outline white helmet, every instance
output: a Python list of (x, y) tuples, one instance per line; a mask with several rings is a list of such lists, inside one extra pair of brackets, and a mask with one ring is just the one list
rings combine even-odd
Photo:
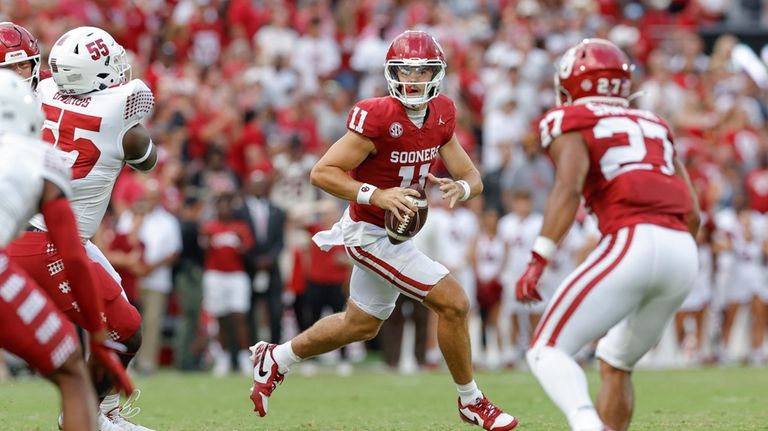
[(127, 62), (125, 49), (115, 41), (113, 37), (103, 30), (95, 27), (80, 27), (69, 31), (60, 37), (52, 48), (49, 57), (49, 64), (54, 80), (62, 94), (71, 95), (80, 95), (101, 90), (130, 81), (130, 66)]
[(42, 111), (39, 103), (32, 91), (28, 82), (11, 70), (0, 69), (0, 132), (14, 133), (31, 137), (37, 136), (43, 121)]

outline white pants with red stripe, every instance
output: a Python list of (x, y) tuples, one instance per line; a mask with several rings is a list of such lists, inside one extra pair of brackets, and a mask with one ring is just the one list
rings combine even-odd
[(347, 209), (339, 222), (334, 225), (332, 229), (315, 234), (312, 239), (321, 249), (326, 250), (335, 245), (344, 245), (347, 252), (354, 262), (350, 283), (350, 298), (359, 308), (378, 319), (385, 320), (389, 317), (394, 309), (396, 301), (401, 292), (422, 302), (432, 288), (436, 284), (450, 272), (446, 267), (428, 257), (415, 246), (411, 239), (395, 246), (389, 242), (385, 229), (370, 223), (352, 220)]
[(544, 346), (554, 347), (571, 356), (587, 343), (605, 334), (598, 344), (597, 356), (609, 364), (620, 369), (631, 370), (642, 356), (658, 342), (664, 328), (686, 297), (696, 277), (698, 269), (698, 256), (695, 242), (689, 233), (648, 224), (624, 228), (603, 238), (598, 246), (580, 266), (561, 283), (548, 305), (531, 342), (531, 352)]
[(350, 283), (350, 299), (365, 312), (381, 320), (386, 320), (394, 309), (396, 300), (400, 294), (405, 294), (420, 301), (424, 300), (430, 289), (449, 273), (446, 267), (428, 257), (414, 246), (413, 241), (407, 241), (398, 245), (391, 244), (385, 235), (373, 243), (363, 246), (346, 246), (347, 252), (354, 262)]

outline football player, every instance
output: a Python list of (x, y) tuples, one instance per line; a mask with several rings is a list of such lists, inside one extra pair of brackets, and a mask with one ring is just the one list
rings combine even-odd
[(40, 65), (41, 61), (40, 50), (37, 40), (28, 30), (23, 27), (10, 22), (0, 22), (0, 68), (12, 70), (24, 79), (34, 91), (40, 79)]
[[(157, 159), (156, 150), (145, 127), (140, 123), (151, 111), (154, 101), (151, 91), (141, 80), (130, 80), (130, 65), (126, 62), (126, 51), (106, 31), (93, 27), (80, 27), (63, 34), (50, 50), (49, 63), (52, 78), (43, 80), (36, 86), (45, 118), (41, 137), (63, 152), (72, 170), (72, 206), (77, 218), (78, 229), (91, 262), (90, 269), (96, 278), (99, 292), (105, 303), (105, 316), (110, 336), (126, 346), (127, 351), (120, 355), (126, 367), (141, 345), (140, 317), (138, 312), (127, 300), (120, 285), (120, 278), (101, 252), (90, 240), (101, 222), (108, 205), (115, 180), (125, 164), (143, 172), (153, 168)], [(60, 258), (58, 250), (52, 252), (45, 247), (49, 240), (46, 222), (38, 215), (32, 218), (28, 231), (9, 248), (9, 252), (76, 324), (86, 316), (72, 307), (71, 292), (59, 288), (64, 278), (55, 268)], [(125, 429), (145, 431), (149, 429), (127, 421), (118, 405), (120, 395), (113, 392), (113, 384), (107, 377), (95, 381), (102, 412), (114, 423)]]
[[(670, 129), (665, 121), (652, 112), (629, 108), (632, 67), (626, 54), (611, 42), (600, 39), (587, 39), (567, 50), (560, 61), (555, 76), (558, 106), (548, 111), (540, 123), (541, 141), (556, 165), (555, 183), (548, 199), (540, 234), (533, 243), (531, 260), (516, 286), (516, 299), (526, 302), (542, 300), (537, 285), (546, 266), (573, 222), (583, 194), (587, 205), (596, 216), (602, 236), (600, 243), (584, 262), (561, 283), (550, 302), (534, 334), (527, 356), (529, 366), (547, 393), (564, 414), (573, 430), (603, 430), (605, 426), (620, 431), (628, 429), (633, 410), (632, 370), (636, 363), (659, 339), (663, 330), (688, 293), (696, 276), (698, 264), (695, 236), (699, 223), (698, 204), (686, 171), (676, 157)], [(582, 346), (604, 334), (597, 347), (602, 384), (595, 409), (589, 395), (586, 376), (573, 357)]]
[(101, 317), (104, 307), (102, 298), (95, 293), (96, 285), (88, 267), (89, 261), (79, 239), (74, 215), (67, 200), (71, 194), (70, 171), (58, 151), (37, 139), (42, 115), (28, 83), (13, 72), (0, 69), (0, 151), (4, 155), (0, 162), (0, 233), (0, 346), (18, 355), (58, 386), (62, 399), (63, 420), (59, 426), (65, 430), (97, 430), (96, 397), (84, 363), (74, 328), (49, 297), (3, 250), (24, 228), (30, 217), (39, 210), (50, 227), (48, 250), (59, 250), (59, 265), (66, 268), (61, 288), (71, 292), (72, 306), (82, 311), (81, 326), (90, 332), (89, 343), (91, 355), (115, 380), (119, 387), (129, 394), (133, 391), (131, 381), (116, 355), (108, 346), (108, 336)]
[[(347, 119), (348, 132), (332, 146), (311, 171), (311, 180), (314, 185), (333, 195), (351, 202), (341, 221), (331, 230), (315, 234), (314, 241), (323, 249), (343, 244), (354, 263), (350, 284), (350, 298), (345, 311), (324, 318), (289, 342), (279, 345), (261, 342), (254, 346), (254, 384), (251, 396), (260, 417), (267, 414), (269, 397), (293, 364), (351, 343), (373, 338), (390, 315), (400, 294), (405, 294), (423, 303), (438, 315), (438, 337), (441, 350), (459, 392), (458, 405), (460, 416), (464, 421), (495, 431), (509, 430), (517, 426), (518, 420), (492, 404), (478, 388), (473, 377), (467, 321), (470, 302), (462, 287), (443, 265), (428, 258), (408, 240), (396, 246), (390, 243), (384, 228), (384, 212), (389, 209), (399, 219), (414, 215), (417, 209), (407, 197), (419, 195), (408, 186), (417, 183), (423, 187), (427, 179), (437, 184), (452, 207), (457, 201), (470, 199), (482, 191), (481, 176), (455, 136), (456, 110), (453, 101), (439, 92), (446, 65), (442, 49), (434, 38), (422, 31), (406, 31), (393, 40), (386, 57), (385, 70), (390, 96), (363, 100), (354, 105)], [(439, 155), (455, 180), (435, 177), (428, 172)]]

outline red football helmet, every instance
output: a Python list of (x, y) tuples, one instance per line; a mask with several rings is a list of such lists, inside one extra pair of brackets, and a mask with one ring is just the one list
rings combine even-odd
[(570, 104), (580, 99), (588, 99), (583, 101), (598, 101), (623, 104), (628, 105), (631, 88), (631, 80), (634, 67), (625, 53), (619, 47), (607, 40), (594, 38), (585, 40), (566, 51), (560, 60), (554, 79), (557, 105)]
[[(403, 103), (407, 108), (414, 108), (424, 104), (438, 95), (440, 84), (445, 75), (446, 64), (442, 48), (434, 38), (425, 32), (408, 30), (396, 37), (391, 44), (386, 55), (385, 72), (390, 95)], [(431, 71), (430, 81), (400, 81), (400, 75), (416, 74), (426, 70)]]
[(23, 27), (10, 22), (0, 22), (0, 67), (7, 67), (13, 64), (25, 61), (30, 61), (32, 66), (32, 73), (30, 77), (25, 79), (31, 86), (34, 90), (39, 80), (40, 62), (40, 49), (36, 40), (29, 31)]

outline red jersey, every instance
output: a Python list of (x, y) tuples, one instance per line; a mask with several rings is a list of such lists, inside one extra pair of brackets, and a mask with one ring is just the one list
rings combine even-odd
[(768, 169), (764, 168), (756, 168), (749, 172), (744, 180), (750, 208), (762, 213), (768, 212)]
[(254, 243), (248, 225), (243, 220), (233, 220), (229, 222), (224, 222), (220, 220), (213, 220), (208, 222), (203, 226), (202, 234), (208, 236), (208, 247), (205, 255), (204, 268), (208, 270), (213, 270), (229, 272), (235, 272), (244, 271), (244, 252)]
[(675, 154), (670, 129), (665, 121), (649, 111), (633, 109), (610, 104), (589, 103), (554, 108), (548, 111), (540, 123), (542, 145), (547, 148), (552, 140), (565, 133), (579, 132), (586, 143), (589, 152), (590, 164), (583, 191), (587, 206), (597, 217), (600, 230), (604, 235), (612, 233), (623, 227), (644, 223), (653, 224), (679, 230), (687, 230), (685, 215), (692, 210), (692, 199), (684, 181), (675, 174), (674, 158)]
[[(420, 129), (408, 117), (406, 110), (399, 100), (388, 96), (384, 97), (366, 99), (354, 105), (348, 116), (347, 128), (372, 140), (376, 150), (350, 173), (354, 179), (384, 189), (394, 187), (406, 187), (417, 182), (424, 186), (425, 179), (437, 158), (440, 147), (449, 141), (453, 136), (456, 122), (456, 110), (453, 101), (446, 96), (440, 95), (428, 102), (427, 114)], [(372, 205), (362, 205), (352, 201), (350, 208), (350, 217), (356, 221), (363, 221), (384, 227), (384, 210)]]

